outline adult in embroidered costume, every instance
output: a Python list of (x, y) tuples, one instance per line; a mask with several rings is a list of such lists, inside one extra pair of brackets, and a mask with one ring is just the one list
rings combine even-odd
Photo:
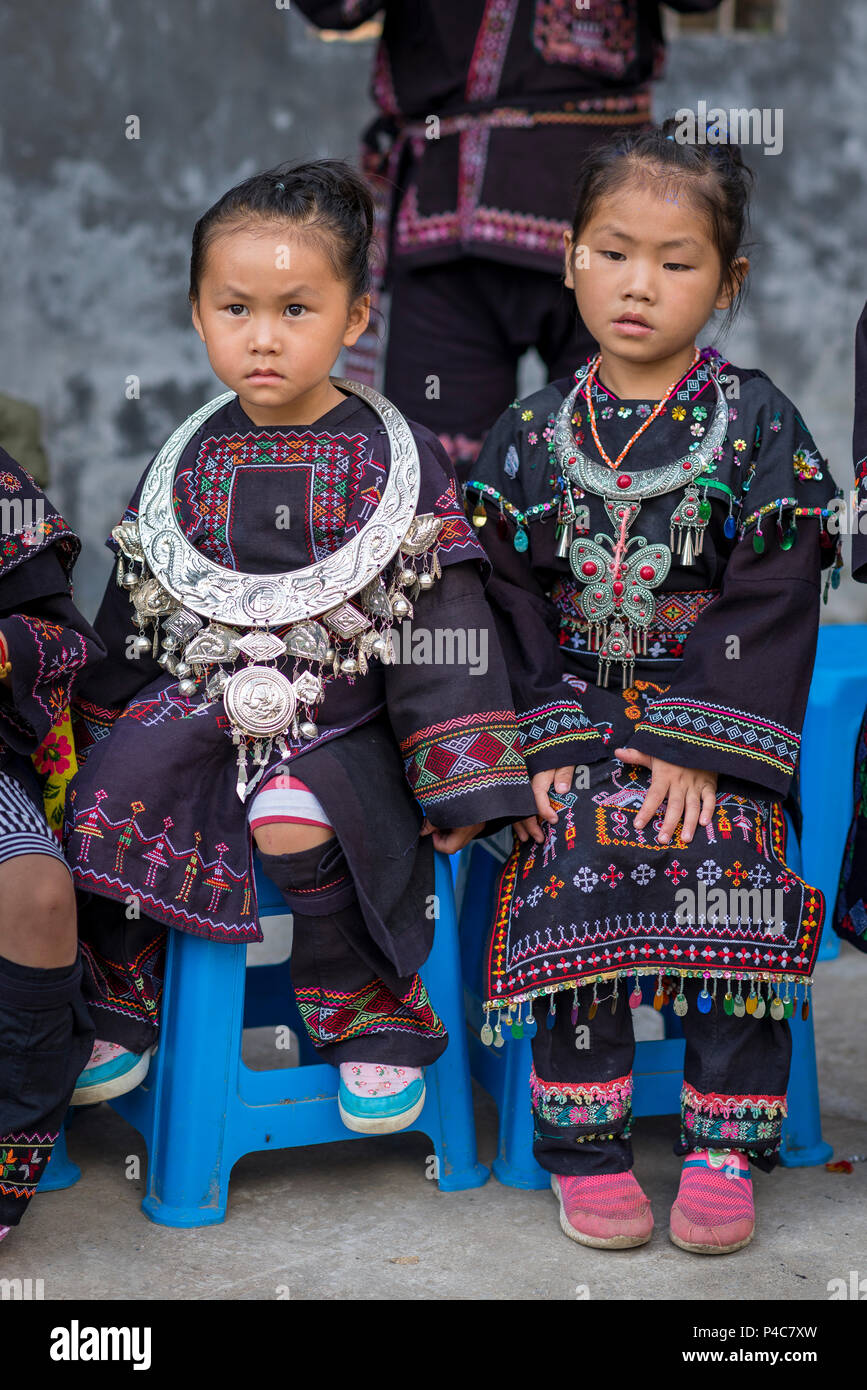
[[(66, 843), (77, 885), (91, 896), (82, 916), (92, 1007), (102, 1043), (75, 1096), (80, 1104), (121, 1092), (142, 1075), (156, 1032), (165, 931), (168, 927), (232, 943), (260, 940), (252, 865), (252, 842), (294, 913), (293, 978), (297, 1001), (313, 1041), (341, 1070), (341, 1111), (351, 1128), (374, 1132), (411, 1123), (425, 1099), (421, 1068), (442, 1053), (446, 1033), (417, 973), (432, 944), (432, 847), (457, 848), (490, 821), (501, 824), (533, 807), (505, 670), (482, 593), (483, 555), (464, 516), (451, 466), (440, 445), (370, 388), (328, 377), (340, 347), (354, 340), (367, 321), (368, 255), (374, 214), (366, 186), (345, 164), (325, 161), (257, 176), (229, 192), (197, 223), (190, 274), (194, 318), (215, 370), (233, 389), (189, 417), (153, 460), (111, 540), (118, 562), (96, 622), (109, 650), (103, 675), (80, 689), (83, 764), (72, 793)], [(481, 634), (486, 661), (418, 665), (423, 639), (456, 632)], [(130, 894), (142, 905), (141, 922), (124, 920)], [(290, 248), (284, 267), (271, 244)]]
[[(298, 0), (297, 7), (320, 27), (351, 30), (384, 11), (383, 31), (375, 62), (371, 92), (380, 114), (364, 135), (363, 166), (375, 193), (391, 298), (384, 390), (406, 413), (435, 430), (464, 478), (488, 427), (514, 393), (519, 355), (535, 346), (554, 380), (593, 346), (560, 275), (562, 237), (569, 224), (570, 190), (563, 176), (590, 147), (614, 133), (644, 126), (650, 121), (651, 84), (663, 71), (665, 50), (657, 0), (598, 0), (587, 6), (568, 0), (348, 0)], [(349, 357), (350, 374), (373, 384), (379, 340), (368, 331)], [(670, 7), (682, 12), (711, 11), (720, 0), (672, 0)]]
[[(855, 752), (853, 816), (844, 852), (840, 884), (834, 913), (834, 928), (838, 935), (863, 951), (867, 951), (867, 709), (866, 707)], [(857, 500), (859, 522), (852, 535), (852, 574), (857, 581), (867, 584), (867, 446), (867, 304), (856, 328), (855, 379), (855, 412), (853, 438), (855, 495)]]
[[(602, 352), (568, 379), (515, 403), (490, 432), (467, 492), (470, 509), (495, 570), (488, 592), (498, 618), (541, 822), (521, 826), (501, 882), (488, 959), (488, 1040), (535, 1019), (533, 1093), (538, 1161), (558, 1177), (565, 1232), (593, 1244), (637, 1244), (651, 1236), (650, 1206), (632, 1175), (630, 1095), (634, 1043), (630, 1016), (648, 986), (660, 1008), (670, 989), (687, 1037), (679, 1152), (691, 1154), (672, 1215), (671, 1237), (690, 1250), (733, 1250), (752, 1236), (747, 1159), (769, 1169), (779, 1148), (790, 1055), (788, 1016), (804, 1007), (822, 925), (824, 901), (786, 865), (785, 801), (795, 810), (792, 785), (817, 636), (820, 567), (835, 559), (826, 519), (835, 487), (797, 410), (760, 370), (744, 370), (693, 343), (711, 311), (732, 306), (749, 265), (738, 252), (746, 216), (747, 172), (734, 145), (681, 146), (670, 122), (660, 131), (634, 135), (588, 159), (579, 180), (579, 214), (567, 245), (567, 279)], [(579, 243), (590, 253), (586, 268), (573, 268)], [(744, 1170), (735, 1185), (724, 1182), (732, 1164)], [(728, 1168), (713, 1153), (733, 1152)]]
[(65, 788), (76, 767), (68, 709), (72, 681), (105, 653), (102, 644), (72, 603), (70, 577), (81, 543), (25, 470), (0, 448), (0, 507), (3, 516), (0, 538), (0, 1238), (19, 1223), (50, 1158), (78, 1074), (90, 1053), (94, 1032), (82, 995), (74, 890), (58, 838)]

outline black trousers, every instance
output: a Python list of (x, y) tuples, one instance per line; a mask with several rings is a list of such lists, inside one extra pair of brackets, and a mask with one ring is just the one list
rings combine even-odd
[(62, 1124), (77, 1078), (89, 1059), (95, 1031), (82, 997), (80, 960), (69, 966), (45, 969), (20, 965), (0, 957), (0, 1225), (17, 1226), (37, 1187)]
[[(628, 993), (622, 981), (612, 1013), (614, 983), (598, 988), (596, 1013), (591, 1020), (592, 987), (578, 989), (578, 1014), (574, 1012), (572, 991), (554, 995), (555, 1013), (551, 1020), (544, 1000), (537, 1000), (533, 1010), (538, 1024), (532, 1043), (533, 1056), (532, 1097), (535, 1129), (534, 1154), (541, 1166), (553, 1173), (575, 1175), (625, 1171), (632, 1167), (632, 1077), (635, 1043)], [(685, 980), (683, 990), (689, 1008), (681, 1020), (686, 1043), (681, 1108), (681, 1129), (675, 1152), (683, 1154), (696, 1149), (737, 1149), (766, 1171), (774, 1166), (780, 1145), (791, 1056), (791, 1036), (788, 1021), (725, 1014), (719, 988), (716, 1002), (706, 1014), (698, 1008), (701, 980)]]
[(430, 428), (445, 445), (462, 481), (468, 477), (488, 429), (517, 395), (517, 370), (520, 357), (532, 346), (540, 353), (551, 381), (571, 374), (596, 346), (577, 314), (574, 297), (559, 275), (470, 257), (437, 265), (413, 269), (394, 264), (384, 392), (406, 416)]

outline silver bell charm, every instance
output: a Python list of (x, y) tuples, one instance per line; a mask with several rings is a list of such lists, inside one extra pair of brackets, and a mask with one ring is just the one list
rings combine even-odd
[(178, 689), (179, 693), (183, 696), (190, 696), (196, 693), (197, 687), (197, 681), (189, 679), (183, 679), (179, 682)]
[(310, 740), (315, 739), (318, 735), (318, 727), (313, 721), (303, 721), (300, 725), (300, 732), (303, 737)]

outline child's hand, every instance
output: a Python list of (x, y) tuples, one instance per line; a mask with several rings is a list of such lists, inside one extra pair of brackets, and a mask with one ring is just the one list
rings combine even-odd
[(549, 793), (553, 781), (555, 792), (565, 792), (570, 789), (575, 770), (573, 765), (536, 773), (530, 780), (537, 808), (537, 817), (532, 817), (513, 823), (513, 827), (520, 841), (524, 842), (531, 837), (538, 843), (543, 843), (544, 833), (539, 823), (540, 819), (552, 824), (558, 823), (558, 816), (550, 804)]
[(485, 822), (469, 826), (450, 829), (439, 829), (431, 825), (426, 817), (420, 831), (420, 836), (433, 835), (435, 848), (440, 852), (451, 855), (459, 851), (484, 828)]
[(667, 809), (657, 840), (665, 845), (669, 842), (683, 814), (682, 838), (687, 844), (691, 841), (698, 824), (707, 825), (711, 819), (715, 806), (717, 776), (715, 772), (681, 767), (628, 748), (616, 748), (613, 755), (627, 763), (649, 767), (652, 773), (651, 786), (634, 820), (635, 829), (641, 829), (652, 819), (663, 800), (667, 799)]

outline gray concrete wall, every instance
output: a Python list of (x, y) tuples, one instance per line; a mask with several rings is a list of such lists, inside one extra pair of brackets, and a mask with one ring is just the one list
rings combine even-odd
[[(372, 45), (322, 43), (295, 10), (221, 0), (71, 0), (7, 0), (0, 16), (0, 388), (40, 407), (54, 480), (50, 491), (86, 541), (76, 590), (83, 609), (94, 612), (106, 575), (108, 554), (100, 548), (149, 456), (186, 412), (220, 389), (189, 323), (186, 283), (190, 236), (195, 217), (231, 183), (280, 159), (355, 154), (357, 132), (372, 111), (366, 92)], [(657, 91), (658, 114), (705, 100), (725, 108), (756, 105), (784, 108), (784, 149), (779, 156), (751, 155), (760, 176), (754, 219), (759, 248), (748, 311), (727, 346), (735, 361), (763, 366), (798, 403), (842, 485), (849, 487), (851, 465), (852, 335), (867, 289), (864, 254), (867, 8), (862, 0), (791, 0), (788, 32), (783, 38), (682, 38), (671, 47), (668, 75)], [(867, 592), (852, 585), (827, 616), (867, 621)], [(129, 115), (141, 118), (140, 140), (124, 138)], [(128, 376), (141, 379), (140, 400), (124, 396)]]

